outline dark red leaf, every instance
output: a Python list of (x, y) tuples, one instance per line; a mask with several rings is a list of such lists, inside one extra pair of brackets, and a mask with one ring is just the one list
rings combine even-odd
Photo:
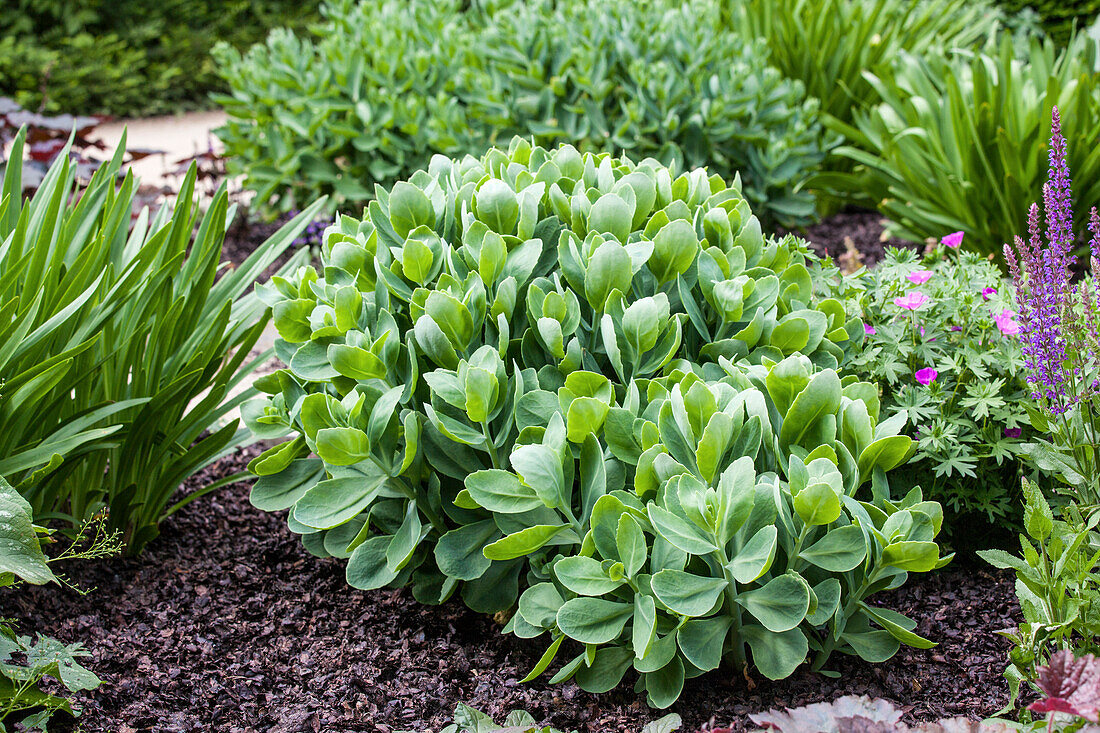
[(1090, 654), (1077, 658), (1069, 650), (1060, 650), (1051, 655), (1046, 665), (1039, 668), (1038, 685), (1047, 697), (1029, 708), (1041, 712), (1068, 712), (1093, 722), (1100, 720), (1100, 660)]

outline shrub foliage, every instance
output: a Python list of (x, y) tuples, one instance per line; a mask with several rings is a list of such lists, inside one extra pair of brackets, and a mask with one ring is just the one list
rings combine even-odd
[(220, 71), (233, 91), (220, 99), (231, 118), (220, 134), (236, 168), (264, 202), (286, 210), (321, 193), (333, 194), (333, 205), (367, 202), (376, 183), (387, 186), (426, 166), (431, 155), (479, 154), (494, 142), (519, 134), (546, 145), (570, 143), (582, 151), (632, 152), (636, 157), (653, 156), (682, 170), (703, 165), (728, 178), (739, 172), (748, 198), (762, 217), (790, 224), (807, 221), (813, 211), (813, 197), (800, 187), (823, 159), (828, 145), (816, 120), (817, 104), (807, 101), (802, 87), (769, 67), (764, 46), (740, 41), (734, 34), (712, 32), (720, 23), (719, 2), (711, 0), (688, 7), (666, 0), (648, 4), (587, 0), (481, 3), (464, 12), (457, 0), (361, 2), (342, 0), (326, 6), (327, 23), (315, 41), (281, 30), (243, 56), (227, 46), (217, 50)]
[(310, 267), (261, 289), (281, 337), (275, 349), (288, 367), (259, 382), (269, 398), (246, 405), (246, 420), (261, 438), (291, 437), (255, 459), (252, 503), (265, 510), (290, 509), (288, 524), (314, 553), (348, 558), (347, 580), (360, 589), (410, 585), (420, 601), (437, 604), (457, 594), (478, 612), (517, 609), (506, 629), (523, 637), (547, 636), (550, 647), (531, 675), (545, 671), (568, 641), (585, 644), (554, 676), (597, 692), (613, 688), (631, 666), (652, 705), (665, 707), (677, 698), (684, 679), (717, 667), (724, 656), (773, 678), (786, 677), (813, 652), (820, 667), (835, 650), (881, 661), (901, 642), (924, 645), (908, 619), (865, 604), (867, 596), (944, 563), (934, 542), (942, 511), (915, 492), (891, 501), (884, 472), (907, 460), (913, 448), (899, 418), (879, 422), (878, 388), (835, 371), (864, 325), (837, 301), (813, 299), (810, 256), (801, 240), (767, 238), (738, 188), (700, 170), (675, 176), (655, 159), (635, 163), (564, 146), (551, 152), (516, 138), (508, 149), (454, 161), (439, 157), (409, 180), (379, 191), (361, 220), (343, 216), (326, 233), (320, 273)]
[(318, 18), (318, 0), (125, 0), (8, 0), (0, 6), (0, 26), (6, 30), (0, 41), (0, 94), (11, 96), (27, 108), (58, 112), (128, 116), (162, 114), (209, 104), (208, 93), (225, 88), (216, 73), (210, 49), (218, 39), (241, 49), (262, 40), (270, 28), (286, 25), (301, 29)]
[(1083, 29), (1095, 22), (1100, 12), (1100, 1), (1096, 0), (997, 0), (998, 5), (1013, 13), (1029, 10), (1037, 13), (1045, 29), (1057, 42), (1064, 43), (1070, 38), (1075, 25), (1078, 29)]

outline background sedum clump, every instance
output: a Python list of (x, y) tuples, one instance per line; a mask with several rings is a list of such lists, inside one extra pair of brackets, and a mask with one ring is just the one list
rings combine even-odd
[(815, 299), (810, 271), (817, 266), (800, 239), (765, 237), (739, 187), (701, 169), (677, 175), (652, 158), (637, 163), (563, 146), (551, 151), (518, 139), (479, 158), (432, 158), (428, 169), (375, 194), (362, 219), (341, 216), (326, 233), (320, 271), (309, 266), (259, 289), (273, 310), (284, 368), (257, 383), (269, 397), (244, 406), (245, 420), (260, 438), (288, 438), (254, 460), (253, 504), (264, 510), (290, 510), (288, 524), (314, 554), (348, 558), (347, 580), (360, 589), (410, 585), (419, 601), (438, 604), (456, 595), (482, 613), (517, 609), (505, 630), (549, 645), (532, 678), (567, 653), (553, 680), (573, 678), (587, 691), (609, 691), (633, 668), (637, 685), (658, 708), (676, 700), (685, 680), (729, 661), (778, 680), (812, 656), (818, 669), (837, 651), (881, 662), (902, 644), (927, 645), (904, 616), (866, 604), (867, 597), (948, 562), (935, 543), (943, 512), (917, 490), (892, 498), (885, 472), (908, 460), (914, 448), (901, 415), (881, 421), (877, 386), (837, 372), (865, 325), (834, 299)]
[(230, 117), (220, 132), (233, 173), (243, 173), (261, 203), (283, 212), (328, 193), (333, 207), (368, 202), (375, 183), (388, 187), (426, 166), (433, 155), (481, 155), (487, 148), (520, 134), (548, 147), (568, 142), (582, 151), (628, 153), (637, 158), (652, 156), (680, 170), (706, 166), (727, 178), (740, 171), (746, 197), (764, 220), (799, 225), (814, 217), (814, 198), (803, 186), (839, 139), (827, 137), (817, 118), (818, 101), (808, 99), (801, 82), (787, 80), (769, 64), (765, 44), (714, 29), (724, 27), (719, 1), (708, 0), (687, 6), (666, 0), (640, 5), (623, 0), (505, 1), (471, 3), (337, 0), (322, 7), (327, 20), (315, 38), (281, 29), (243, 55), (226, 44), (215, 50), (219, 72), (232, 91), (217, 98)]

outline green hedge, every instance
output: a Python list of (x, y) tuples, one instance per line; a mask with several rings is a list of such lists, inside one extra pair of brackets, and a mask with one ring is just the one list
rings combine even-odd
[(1100, 0), (998, 0), (998, 4), (1009, 12), (1016, 13), (1029, 9), (1038, 14), (1046, 31), (1059, 43), (1067, 42), (1075, 23), (1079, 29), (1086, 27), (1095, 21), (1100, 11)]
[(235, 173), (243, 173), (261, 201), (283, 210), (298, 207), (322, 193), (333, 193), (333, 205), (362, 204), (373, 196), (375, 183), (385, 186), (426, 166), (431, 155), (479, 154), (495, 141), (520, 135), (546, 145), (569, 143), (581, 150), (652, 156), (681, 170), (700, 165), (729, 178), (739, 171), (747, 198), (762, 218), (790, 224), (806, 221), (813, 214), (813, 197), (799, 188), (825, 157), (828, 145), (817, 119), (817, 102), (807, 100), (800, 83), (788, 81), (768, 65), (766, 48), (720, 32), (720, 2), (708, 0), (687, 6), (668, 0), (639, 5), (623, 1), (571, 0), (481, 4), (466, 10), (456, 0), (358, 3), (342, 0), (323, 9), (328, 21), (314, 40), (281, 30), (243, 56), (225, 45), (215, 50), (221, 72), (233, 94), (221, 99), (231, 119), (220, 132)]
[(224, 88), (215, 71), (210, 49), (219, 39), (241, 49), (263, 39), (271, 27), (288, 26), (301, 29), (319, 19), (316, 0), (8, 0), (0, 4), (0, 25), (5, 31), (0, 43), (0, 95), (10, 96), (26, 108), (74, 113), (128, 116), (163, 113), (208, 105), (209, 91)]

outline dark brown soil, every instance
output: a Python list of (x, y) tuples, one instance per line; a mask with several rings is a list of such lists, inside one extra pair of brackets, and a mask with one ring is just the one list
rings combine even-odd
[[(247, 502), (247, 485), (236, 485), (193, 503), (164, 524), (162, 534), (139, 559), (121, 559), (68, 568), (69, 574), (97, 590), (84, 597), (58, 587), (23, 588), (3, 614), (23, 619), (23, 628), (86, 644), (94, 653), (88, 664), (105, 680), (101, 689), (84, 697), (83, 731), (112, 733), (226, 731), (318, 732), (440, 730), (460, 700), (501, 718), (511, 708), (525, 708), (546, 724), (584, 731), (635, 731), (662, 713), (649, 710), (629, 684), (602, 697), (584, 693), (574, 685), (518, 684), (543, 651), (540, 643), (501, 635), (497, 623), (454, 602), (438, 607), (419, 605), (406, 590), (362, 592), (345, 585), (342, 561), (312, 558), (285, 526), (283, 516), (261, 513)], [(748, 713), (833, 699), (844, 694), (867, 694), (901, 703), (912, 719), (990, 715), (1008, 700), (1002, 673), (1009, 645), (993, 631), (1015, 625), (1019, 612), (1009, 578), (978, 564), (960, 565), (912, 579), (906, 588), (880, 600), (920, 621), (918, 632), (941, 643), (930, 651), (905, 649), (882, 666), (839, 657), (833, 666), (842, 676), (836, 680), (803, 671), (778, 684), (756, 677), (753, 688), (728, 670), (689, 681), (674, 710), (684, 717), (685, 731), (721, 726), (744, 729)], [(255, 448), (225, 459), (210, 472), (191, 481), (191, 487), (242, 467)]]
[(885, 235), (884, 229), (886, 221), (880, 213), (861, 209), (846, 209), (802, 230), (792, 232), (807, 239), (818, 254), (831, 257), (849, 272), (858, 268), (859, 264), (871, 265), (883, 258), (886, 246), (917, 249), (924, 245)]
[[(251, 218), (244, 211), (233, 221), (227, 231), (222, 250), (222, 260), (234, 267), (240, 266), (253, 252), (293, 217), (285, 216), (271, 222), (262, 221)], [(259, 282), (265, 282), (283, 266), (301, 247), (309, 246), (301, 236), (286, 249), (283, 254), (259, 277)]]

